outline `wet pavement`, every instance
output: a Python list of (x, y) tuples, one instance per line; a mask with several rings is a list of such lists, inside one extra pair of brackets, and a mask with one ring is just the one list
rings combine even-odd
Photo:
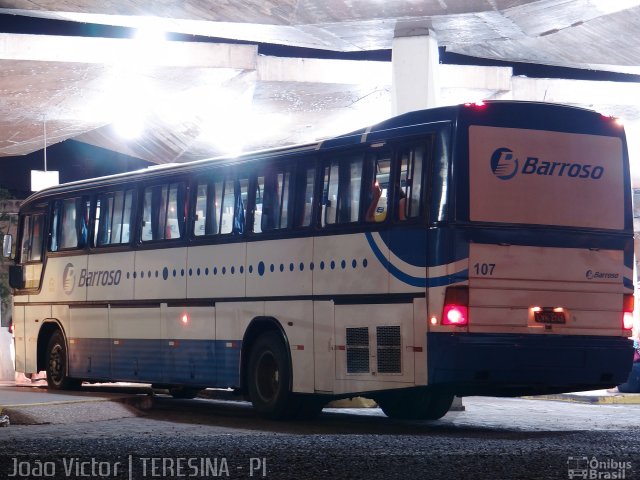
[[(46, 464), (55, 471), (51, 478), (85, 478), (68, 469), (70, 462), (79, 461), (89, 469), (91, 462), (103, 462), (103, 472), (95, 471), (91, 478), (181, 478), (193, 474), (190, 478), (324, 478), (365, 479), (400, 478), (495, 479), (640, 478), (640, 405), (528, 399), (470, 397), (464, 399), (465, 411), (451, 412), (437, 422), (396, 421), (386, 418), (378, 408), (342, 409), (325, 409), (319, 419), (302, 422), (274, 422), (258, 418), (247, 402), (205, 399), (175, 400), (165, 395), (153, 395), (137, 386), (119, 387), (85, 386), (80, 392), (51, 394), (52, 403), (37, 401), (50, 396), (43, 388), (22, 387), (17, 394), (29, 396), (30, 403), (3, 409), (16, 422), (0, 431), (0, 478), (10, 475), (17, 464), (34, 479), (34, 467)], [(0, 402), (15, 395), (18, 387), (0, 386)], [(116, 474), (113, 467), (119, 462), (120, 469)], [(581, 397), (598, 396), (591, 392)]]

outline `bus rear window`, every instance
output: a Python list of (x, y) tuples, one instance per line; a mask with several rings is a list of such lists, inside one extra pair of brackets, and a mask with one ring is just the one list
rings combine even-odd
[(567, 226), (583, 228), (624, 229), (624, 187), (623, 144), (620, 137), (475, 125), (469, 127), (470, 221)]

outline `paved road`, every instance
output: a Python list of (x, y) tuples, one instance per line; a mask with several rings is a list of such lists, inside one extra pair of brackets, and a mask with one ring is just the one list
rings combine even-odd
[(279, 423), (258, 419), (247, 404), (199, 399), (179, 401), (160, 396), (153, 399), (138, 395), (135, 404), (109, 401), (35, 406), (21, 409), (16, 421), (30, 425), (14, 425), (0, 429), (0, 479), (17, 471), (38, 478), (37, 467), (57, 478), (158, 478), (253, 478), (319, 479), (323, 478), (368, 479), (424, 478), (429, 479), (562, 479), (585, 474), (589, 478), (640, 478), (640, 405), (592, 405), (521, 399), (465, 398), (466, 411), (449, 414), (439, 422), (402, 422), (389, 420), (377, 409), (344, 410), (328, 409), (314, 422)]

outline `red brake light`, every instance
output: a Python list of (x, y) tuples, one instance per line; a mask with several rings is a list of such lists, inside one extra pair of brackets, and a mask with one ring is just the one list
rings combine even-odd
[(447, 325), (461, 325), (459, 326), (467, 325), (468, 321), (468, 310), (467, 306), (451, 305), (445, 305), (443, 315), (442, 325)]
[(442, 323), (444, 325), (450, 325), (465, 326), (469, 323), (468, 306), (468, 287), (448, 287), (445, 294), (445, 302), (443, 310)]
[(623, 316), (622, 325), (624, 330), (631, 330), (633, 327), (634, 294), (624, 294), (623, 299)]
[(482, 108), (486, 106), (486, 104), (484, 101), (480, 100), (481, 101), (472, 102), (468, 102), (464, 103), (465, 108), (466, 107), (469, 107)]
[(12, 322), (9, 326), (9, 333), (13, 334), (14, 330), (14, 325)]

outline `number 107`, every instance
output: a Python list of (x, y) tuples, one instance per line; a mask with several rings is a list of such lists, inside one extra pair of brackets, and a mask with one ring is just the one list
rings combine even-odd
[(495, 268), (495, 264), (491, 263), (475, 263), (473, 266), (476, 275), (488, 276), (493, 275), (494, 270)]

